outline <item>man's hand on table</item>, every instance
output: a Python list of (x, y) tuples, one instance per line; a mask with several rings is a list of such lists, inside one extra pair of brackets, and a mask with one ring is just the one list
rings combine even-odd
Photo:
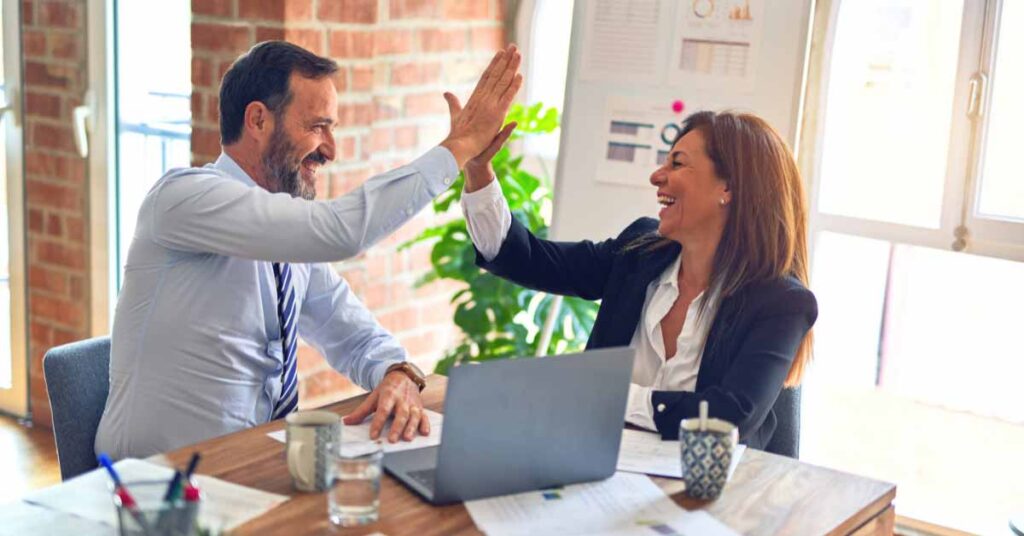
[(402, 440), (411, 441), (418, 431), (420, 435), (427, 436), (430, 432), (429, 419), (425, 418), (419, 388), (406, 373), (398, 370), (386, 374), (383, 380), (357, 408), (342, 420), (347, 426), (361, 423), (371, 413), (375, 413), (370, 428), (370, 437), (375, 440), (379, 437), (388, 418), (394, 417), (387, 440), (392, 443)]

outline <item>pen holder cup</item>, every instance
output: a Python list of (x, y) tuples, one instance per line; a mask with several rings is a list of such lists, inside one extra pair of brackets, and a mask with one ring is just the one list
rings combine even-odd
[(192, 536), (198, 534), (198, 517), (201, 501), (188, 502), (181, 498), (168, 502), (163, 501), (169, 482), (161, 480), (147, 481), (123, 482), (124, 486), (135, 501), (134, 508), (127, 508), (121, 498), (116, 492), (112, 492), (113, 500), (117, 513), (119, 533), (122, 536)]

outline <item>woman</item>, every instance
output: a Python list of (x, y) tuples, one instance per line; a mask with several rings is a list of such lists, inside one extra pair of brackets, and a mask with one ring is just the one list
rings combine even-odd
[(755, 448), (766, 448), (777, 426), (773, 406), (783, 387), (797, 386), (810, 357), (811, 329), (817, 315), (816, 300), (807, 287), (806, 207), (801, 179), (791, 152), (778, 134), (764, 120), (749, 114), (702, 112), (688, 116), (665, 164), (650, 175), (661, 209), (658, 220), (642, 218), (629, 225), (618, 237), (602, 242), (555, 242), (538, 239), (512, 218), (488, 162), (498, 144), (467, 165), (463, 207), (481, 268), (521, 285), (551, 293), (603, 300), (587, 346), (593, 348), (630, 345), (636, 352), (626, 418), (632, 424), (659, 431), (664, 439), (676, 439), (680, 420), (698, 415), (698, 402), (708, 400), (711, 415), (737, 424), (741, 441)]

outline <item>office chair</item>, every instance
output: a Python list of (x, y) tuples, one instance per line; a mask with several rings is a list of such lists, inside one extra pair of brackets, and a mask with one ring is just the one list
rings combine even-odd
[(769, 452), (797, 459), (799, 458), (800, 425), (800, 409), (801, 389), (797, 388), (783, 388), (773, 407), (777, 420), (777, 426), (771, 439), (764, 449)]
[(105, 405), (109, 389), (110, 337), (98, 337), (51, 348), (45, 355), (43, 361), (44, 376), (53, 419), (53, 429), (62, 479), (66, 480), (98, 467), (94, 447), (95, 436)]

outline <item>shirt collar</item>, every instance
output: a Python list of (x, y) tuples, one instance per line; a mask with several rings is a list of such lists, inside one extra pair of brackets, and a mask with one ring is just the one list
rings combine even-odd
[(222, 152), (215, 162), (209, 165), (226, 173), (230, 176), (250, 186), (257, 186), (254, 180), (240, 167), (236, 161), (224, 152)]
[(661, 286), (667, 285), (677, 289), (678, 291), (678, 277), (681, 264), (681, 258), (682, 252), (675, 259), (672, 264), (667, 267), (662, 273), (658, 281), (658, 285)]

